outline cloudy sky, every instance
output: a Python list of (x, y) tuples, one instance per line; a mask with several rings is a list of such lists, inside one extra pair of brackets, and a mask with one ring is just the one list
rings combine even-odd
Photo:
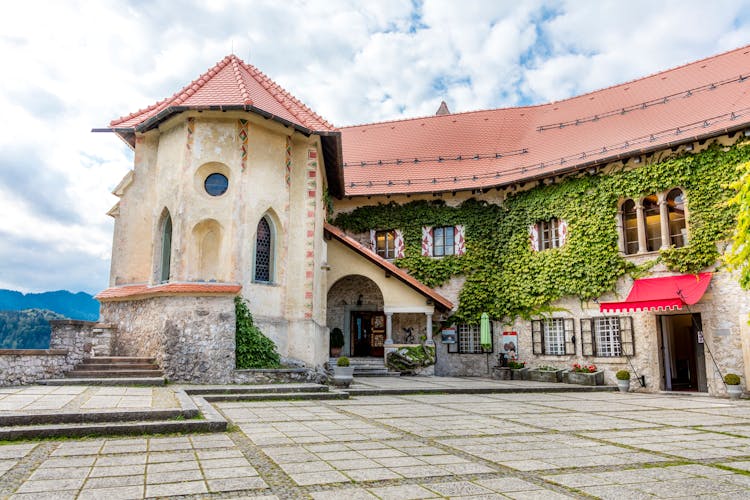
[(97, 292), (107, 286), (113, 220), (104, 214), (117, 200), (110, 192), (130, 167), (133, 153), (114, 135), (90, 133), (91, 128), (106, 126), (110, 120), (169, 96), (232, 51), (270, 76), (332, 123), (340, 125), (433, 114), (443, 98), (453, 112), (547, 102), (629, 80), (750, 43), (750, 2), (734, 0), (626, 1), (575, 0), (565, 1), (491, 0), (400, 1), (396, 0), (240, 1), (120, 0), (25, 2), (5, 3), (0, 26), (0, 287), (26, 291), (65, 289)]

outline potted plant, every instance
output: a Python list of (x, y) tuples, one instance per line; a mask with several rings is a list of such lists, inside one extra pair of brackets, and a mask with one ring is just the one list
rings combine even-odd
[(604, 373), (600, 370), (594, 364), (582, 365), (578, 363), (573, 363), (572, 370), (567, 373), (567, 382), (573, 384), (585, 385), (589, 386), (602, 385), (604, 384)]
[(724, 376), (724, 382), (725, 382), (730, 399), (735, 400), (739, 399), (742, 393), (741, 380), (738, 374), (730, 373)]
[(525, 362), (516, 360), (512, 360), (508, 362), (508, 366), (511, 371), (511, 380), (525, 380), (527, 377), (527, 373), (529, 369), (525, 367)]
[(342, 330), (337, 327), (331, 330), (330, 337), (330, 349), (332, 357), (339, 357), (342, 349), (344, 345), (344, 338)]
[(630, 372), (627, 370), (620, 370), (616, 372), (615, 376), (617, 380), (618, 387), (621, 392), (625, 393), (629, 391), (630, 383)]
[(352, 383), (354, 367), (350, 365), (349, 357), (343, 356), (338, 358), (336, 365), (333, 366), (333, 374), (332, 381), (334, 386), (341, 387), (347, 387)]

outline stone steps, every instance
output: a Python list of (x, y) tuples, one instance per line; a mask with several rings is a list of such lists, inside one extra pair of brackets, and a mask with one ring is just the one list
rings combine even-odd
[[(373, 377), (396, 376), (400, 376), (400, 372), (391, 371), (385, 366), (383, 358), (350, 358), (350, 366), (354, 367), (353, 375), (356, 377)], [(337, 363), (337, 358), (329, 358), (328, 367), (332, 367)]]
[(200, 396), (190, 397), (182, 390), (176, 390), (175, 396), (179, 402), (179, 407), (168, 409), (135, 409), (88, 411), (83, 410), (61, 413), (48, 412), (31, 414), (23, 413), (0, 416), (0, 440), (8, 440), (94, 436), (142, 435), (205, 432), (224, 432), (228, 426), (225, 418)]
[(280, 384), (276, 385), (250, 386), (252, 385), (239, 386), (195, 387), (185, 387), (185, 392), (190, 395), (200, 395), (205, 401), (212, 402), (243, 401), (270, 401), (293, 400), (331, 400), (348, 399), (349, 395), (345, 392), (331, 391), (327, 385), (315, 384)]
[(81, 385), (104, 386), (163, 386), (166, 384), (164, 376), (158, 377), (137, 377), (115, 378), (75, 378), (53, 379), (40, 380), (36, 383), (42, 385), (58, 386), (63, 385)]
[(106, 370), (85, 370), (78, 368), (64, 374), (66, 378), (86, 378), (90, 379), (103, 378), (148, 378), (163, 377), (163, 372), (158, 369), (150, 369), (144, 370), (136, 369), (132, 370), (128, 369)]
[[(85, 359), (72, 370), (64, 374), (65, 378), (53, 381), (48, 381), (47, 385), (67, 385), (62, 380), (86, 380), (86, 385), (110, 385), (112, 379), (125, 380), (131, 379), (131, 384), (146, 385), (163, 385), (164, 373), (155, 363), (154, 358), (142, 357), (107, 356), (90, 358)], [(125, 382), (118, 382), (111, 385), (125, 385)], [(103, 383), (92, 382), (101, 379), (107, 381)], [(155, 379), (162, 379), (162, 384), (157, 383)], [(70, 384), (80, 385), (77, 381)]]

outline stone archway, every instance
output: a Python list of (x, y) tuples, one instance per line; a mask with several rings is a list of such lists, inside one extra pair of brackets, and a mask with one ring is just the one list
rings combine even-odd
[[(348, 356), (382, 356), (382, 342), (385, 338), (385, 316), (383, 315), (384, 301), (382, 292), (374, 281), (362, 275), (347, 275), (334, 283), (329, 289), (327, 296), (327, 326), (331, 329), (340, 328), (344, 334), (345, 344), (342, 353)], [(366, 345), (371, 345), (370, 349), (366, 350)]]

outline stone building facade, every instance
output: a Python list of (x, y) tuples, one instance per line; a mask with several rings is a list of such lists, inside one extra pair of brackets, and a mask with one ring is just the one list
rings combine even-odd
[[(556, 103), (535, 106), (450, 114), (445, 108), (435, 116), (336, 129), (252, 66), (230, 55), (169, 99), (114, 121), (107, 127), (135, 150), (134, 168), (113, 192), (121, 199), (110, 213), (116, 219), (110, 285), (100, 296), (103, 322), (114, 324), (113, 353), (156, 357), (173, 380), (229, 381), (234, 367), (234, 321), (230, 299), (238, 294), (246, 299), (259, 327), (276, 343), (282, 356), (319, 368), (329, 357), (329, 329), (340, 328), (345, 336), (344, 354), (355, 356), (383, 356), (393, 344), (437, 341), (436, 375), (484, 375), (497, 356), (504, 330), (516, 332), (518, 356), (532, 365), (549, 364), (566, 367), (579, 360), (603, 367), (610, 382), (616, 370), (625, 368), (645, 377), (646, 390), (681, 389), (723, 392), (718, 374), (731, 370), (750, 377), (750, 340), (747, 329), (748, 295), (728, 272), (710, 265), (711, 284), (699, 301), (669, 312), (642, 310), (622, 315), (616, 334), (632, 331), (634, 351), (612, 347), (607, 356), (588, 355), (582, 326), (601, 316), (600, 302), (621, 301), (633, 287), (632, 278), (619, 278), (612, 292), (587, 303), (571, 295), (551, 303), (552, 316), (528, 322), (513, 318), (493, 318), (494, 348), (491, 356), (461, 352), (477, 343), (474, 325), (455, 325), (459, 346), (441, 343), (440, 329), (451, 326), (467, 277), (456, 273), (432, 290), (398, 265), (410, 253), (399, 227), (374, 227), (348, 233), (326, 222), (361, 207), (379, 204), (403, 205), (415, 200), (441, 199), (451, 207), (473, 198), (501, 207), (511, 194), (577, 177), (641, 168), (644, 159), (698, 151), (714, 143), (734, 145), (750, 131), (750, 114), (740, 105), (749, 79), (737, 76), (750, 68), (746, 47), (645, 78)], [(676, 220), (667, 207), (680, 203), (684, 214), (680, 245), (686, 245), (690, 233), (689, 194), (662, 193), (619, 206), (620, 257), (635, 263), (657, 256), (659, 249), (650, 247), (660, 220), (662, 241), (668, 242)], [(443, 227), (438, 220), (423, 229), (421, 255), (436, 259), (470, 253), (464, 224)], [(537, 251), (566, 244), (567, 221), (549, 219), (529, 228), (530, 245)], [(535, 329), (569, 325), (561, 335), (562, 354), (535, 353)], [(686, 366), (678, 348), (686, 337), (692, 342)], [(653, 278), (675, 275), (658, 265), (648, 271)], [(677, 386), (683, 369), (690, 371), (688, 386)]]

